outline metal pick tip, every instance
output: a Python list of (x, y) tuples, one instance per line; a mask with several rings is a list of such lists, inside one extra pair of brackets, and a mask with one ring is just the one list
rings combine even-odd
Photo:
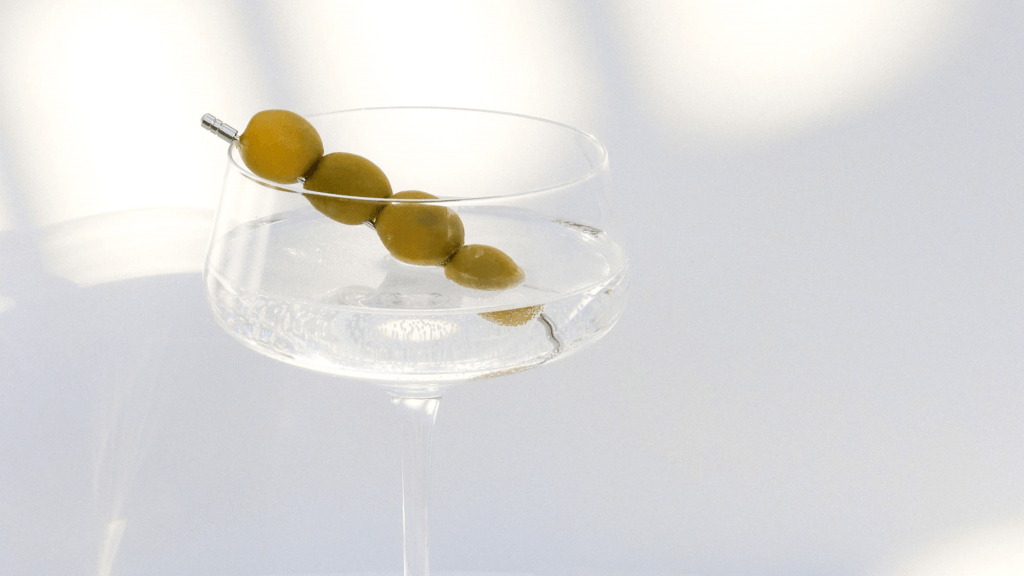
[(238, 131), (232, 127), (221, 121), (211, 114), (204, 114), (201, 120), (201, 126), (206, 129), (212, 132), (224, 140), (231, 143), (238, 139)]

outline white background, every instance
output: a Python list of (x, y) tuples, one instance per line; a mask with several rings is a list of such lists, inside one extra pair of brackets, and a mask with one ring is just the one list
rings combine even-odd
[(551, 118), (593, 133), (610, 149), (620, 213), (635, 272), (628, 311), (614, 331), (590, 349), (542, 369), (454, 389), (442, 401), (433, 457), (432, 558), (437, 570), (589, 575), (1004, 576), (1024, 574), (1024, 14), (1020, 2), (909, 0), (603, 2), (6, 2), (0, 5), (0, 575), (256, 575), (400, 570), (400, 485), (397, 429), (385, 393), (371, 384), (306, 373), (247, 351), (216, 327), (205, 303), (199, 273), (223, 169), (224, 145), (198, 127), (201, 114), (211, 111), (240, 128), (258, 109), (287, 108), (306, 113), (366, 106), (441, 105), (496, 109)]

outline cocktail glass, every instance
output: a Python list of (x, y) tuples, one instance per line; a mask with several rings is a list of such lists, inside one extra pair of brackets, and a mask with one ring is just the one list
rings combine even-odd
[[(385, 388), (399, 414), (402, 431), (404, 566), (406, 576), (428, 575), (427, 485), (430, 437), (441, 396), (452, 385), (521, 371), (567, 356), (608, 333), (621, 314), (627, 287), (627, 260), (614, 227), (607, 153), (595, 138), (562, 124), (514, 114), (451, 108), (371, 108), (309, 116), (329, 152), (348, 152), (368, 158), (385, 172), (394, 191), (419, 190), (438, 196), (438, 200), (376, 200), (309, 193), (300, 182), (286, 186), (256, 177), (241, 160), (237, 144), (232, 142), (204, 274), (208, 298), (219, 325), (250, 348), (281, 361), (328, 374), (373, 381)], [(370, 225), (345, 225), (323, 215), (308, 201), (311, 194), (351, 203), (422, 203), (454, 209), (465, 226), (465, 244), (487, 244), (507, 253), (525, 272), (525, 281), (515, 288), (490, 291), (465, 288), (447, 279), (441, 266), (404, 265), (389, 254)], [(203, 118), (209, 129), (221, 126)]]

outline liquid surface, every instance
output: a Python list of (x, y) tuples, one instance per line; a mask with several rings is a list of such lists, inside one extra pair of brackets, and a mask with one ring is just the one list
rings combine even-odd
[[(392, 258), (369, 226), (342, 226), (311, 210), (290, 212), (246, 223), (216, 240), (207, 265), (206, 284), (216, 317), (227, 330), (249, 346), (276, 359), (328, 373), (408, 384), (472, 379), (517, 371), (564, 356), (606, 333), (618, 319), (624, 303), (626, 258), (620, 248), (600, 231), (586, 226), (481, 208), (459, 210), (466, 227), (466, 241), (497, 246), (514, 258), (527, 274), (524, 283), (512, 289), (499, 291), (472, 290), (446, 279), (442, 267), (406, 265)], [(503, 326), (481, 317), (481, 313), (543, 305), (543, 313), (521, 326)]]

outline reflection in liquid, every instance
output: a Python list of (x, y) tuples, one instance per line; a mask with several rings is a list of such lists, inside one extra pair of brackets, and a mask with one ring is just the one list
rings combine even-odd
[(386, 336), (392, 339), (404, 342), (421, 342), (440, 341), (453, 335), (458, 329), (458, 324), (442, 320), (426, 318), (420, 319), (405, 318), (387, 321), (378, 325), (378, 329)]

